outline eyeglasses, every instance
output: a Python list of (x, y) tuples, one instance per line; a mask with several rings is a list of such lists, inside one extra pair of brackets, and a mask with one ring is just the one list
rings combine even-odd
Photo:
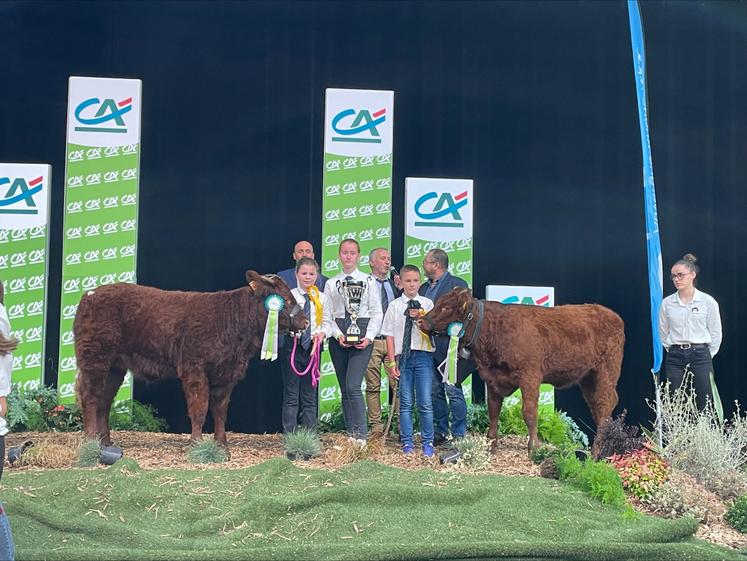
[(690, 274), (691, 273), (673, 273), (675, 274), (671, 274), (671, 280), (681, 280), (686, 276)]

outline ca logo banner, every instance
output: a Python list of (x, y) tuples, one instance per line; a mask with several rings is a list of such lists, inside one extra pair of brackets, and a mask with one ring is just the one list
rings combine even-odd
[[(459, 212), (459, 210), (468, 204), (468, 192), (465, 191), (452, 197), (452, 193), (446, 192), (439, 194), (435, 192), (429, 192), (424, 194), (415, 202), (414, 209), (416, 214), (423, 221), (415, 221), (416, 226), (454, 227), (459, 228), (464, 228), (464, 222)], [(426, 204), (433, 201), (435, 198), (436, 200), (429, 212), (425, 210)]]
[[(0, 200), (0, 214), (38, 214), (37, 204), (34, 200), (34, 195), (42, 191), (43, 187), (43, 175), (27, 182), (23, 177), (14, 178), (13, 180), (7, 177), (0, 177), (0, 193), (4, 192), (4, 196)], [(10, 186), (6, 189), (6, 185)]]
[(97, 96), (83, 101), (75, 109), (75, 119), (81, 125), (73, 127), (76, 132), (94, 132), (127, 133), (127, 128), (123, 116), (132, 110), (132, 96), (117, 102), (111, 98), (101, 101)]
[[(386, 107), (372, 113), (366, 109), (357, 110), (350, 108), (338, 113), (332, 120), (331, 124), (334, 132), (342, 136), (334, 136), (330, 139), (335, 142), (372, 143), (380, 144), (382, 142), (381, 138), (381, 134), (377, 128), (385, 122), (386, 118)], [(347, 122), (349, 125), (345, 126)]]

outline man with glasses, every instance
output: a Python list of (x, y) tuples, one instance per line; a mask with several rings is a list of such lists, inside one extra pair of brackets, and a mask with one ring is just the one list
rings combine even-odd
[[(466, 402), (461, 386), (461, 382), (468, 373), (463, 367), (458, 369), (460, 374), (465, 373), (465, 376), (457, 376), (457, 385), (444, 384), (438, 368), (446, 358), (448, 349), (449, 336), (444, 335), (435, 337), (434, 368), (434, 378), (432, 392), (435, 438), (434, 445), (442, 444), (449, 436), (449, 413), (451, 413), (451, 437), (456, 438), (464, 437), (466, 432), (466, 417), (467, 411)], [(455, 288), (469, 288), (464, 280), (449, 273), (449, 261), (447, 253), (440, 249), (433, 249), (427, 253), (423, 261), (423, 269), (428, 280), (420, 287), (419, 294), (428, 298), (436, 304), (439, 298)], [(464, 366), (465, 361), (459, 360), (460, 365)]]

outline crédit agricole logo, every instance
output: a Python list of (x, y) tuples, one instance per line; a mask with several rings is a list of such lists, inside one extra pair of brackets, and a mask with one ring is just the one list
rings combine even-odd
[(372, 113), (367, 109), (361, 109), (357, 111), (351, 108), (340, 111), (332, 120), (331, 125), (335, 133), (341, 136), (332, 136), (330, 141), (335, 142), (370, 143), (380, 144), (382, 142), (381, 135), (379, 128), (386, 120), (386, 107)]
[(76, 108), (74, 112), (76, 123), (74, 130), (80, 132), (127, 133), (127, 127), (123, 117), (132, 110), (133, 104), (131, 96), (118, 102), (110, 98), (102, 100), (96, 97), (92, 97), (81, 102)]
[(0, 177), (0, 214), (38, 214), (37, 204), (34, 200), (34, 195), (42, 191), (43, 187), (43, 175), (30, 180), (22, 177), (11, 178), (7, 177)]

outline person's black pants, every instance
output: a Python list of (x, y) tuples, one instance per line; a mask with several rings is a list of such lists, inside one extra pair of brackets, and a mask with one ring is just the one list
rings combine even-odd
[[(290, 364), (292, 344), (288, 347), (283, 347), (280, 352), (281, 367), (283, 378), (282, 423), (284, 433), (292, 432), (297, 428), (300, 408), (300, 425), (314, 431), (317, 425), (318, 411), (318, 389), (312, 386), (312, 377), (311, 372), (299, 377), (292, 369)], [(295, 362), (296, 369), (302, 371), (306, 369), (310, 361), (309, 351), (303, 349), (299, 343), (296, 351)]]
[(689, 348), (683, 349), (678, 346), (672, 345), (666, 355), (665, 364), (666, 376), (673, 390), (679, 388), (685, 379), (686, 372), (692, 372), (692, 383), (695, 393), (697, 406), (701, 411), (705, 408), (707, 399), (713, 400), (710, 381), (710, 373), (713, 372), (712, 358), (707, 344), (695, 344)]
[(343, 347), (334, 339), (330, 339), (329, 350), (340, 388), (343, 415), (347, 433), (357, 439), (366, 440), (368, 431), (367, 426), (366, 406), (361, 389), (362, 382), (374, 347), (370, 343), (365, 349), (361, 350), (351, 347)]

